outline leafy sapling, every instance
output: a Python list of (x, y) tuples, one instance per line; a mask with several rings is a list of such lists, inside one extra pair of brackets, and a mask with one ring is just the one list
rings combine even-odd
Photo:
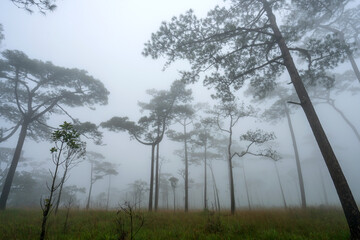
[(49, 216), (53, 208), (54, 193), (59, 187), (62, 183), (56, 183), (56, 179), (59, 172), (59, 167), (71, 159), (75, 159), (80, 158), (84, 155), (85, 151), (85, 143), (80, 140), (80, 134), (74, 129), (72, 124), (64, 122), (59, 129), (53, 132), (51, 138), (54, 143), (54, 145), (50, 150), (52, 156), (52, 160), (55, 165), (55, 171), (50, 171), (52, 179), (51, 187), (47, 186), (50, 193), (48, 197), (41, 201), (41, 206), (43, 214), (42, 224), (42, 228), (40, 236), (40, 240), (42, 240), (45, 238), (46, 228), (46, 223)]

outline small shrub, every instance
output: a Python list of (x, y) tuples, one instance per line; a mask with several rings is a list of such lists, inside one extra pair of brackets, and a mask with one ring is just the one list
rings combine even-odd
[(143, 226), (145, 221), (144, 215), (139, 212), (135, 211), (133, 205), (132, 207), (130, 203), (126, 202), (124, 202), (126, 203), (122, 206), (120, 208), (117, 212), (116, 224), (117, 226), (118, 240), (122, 240), (127, 239), (127, 236), (130, 236), (130, 240), (136, 239), (135, 238), (136, 234), (138, 233)]
[(215, 212), (213, 211), (207, 211), (207, 220), (205, 226), (205, 232), (208, 233), (219, 233), (223, 232), (224, 228), (224, 227), (221, 221), (220, 216), (219, 214), (215, 214)]

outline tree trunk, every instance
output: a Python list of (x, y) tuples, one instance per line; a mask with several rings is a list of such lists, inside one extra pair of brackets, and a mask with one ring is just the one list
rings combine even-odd
[(10, 191), (13, 180), (15, 173), (21, 154), (23, 146), (27, 133), (27, 129), (30, 123), (25, 120), (24, 121), (22, 125), (17, 144), (15, 150), (13, 158), (9, 169), (5, 180), (1, 194), (0, 201), (0, 210), (4, 210), (6, 209), (6, 205)]
[[(111, 175), (109, 175), (108, 185), (107, 200), (106, 206), (106, 210), (108, 210), (109, 205), (110, 193), (111, 179)], [(136, 207), (136, 202), (135, 204), (135, 209)]]
[[(360, 82), (360, 72), (355, 60), (352, 53), (349, 48), (346, 48), (345, 51), (350, 62), (354, 72), (359, 82)], [(344, 33), (341, 31), (332, 27), (328, 26), (319, 26), (322, 28), (332, 32), (338, 35), (340, 40), (343, 43), (341, 44), (347, 45), (345, 40)]]
[(229, 130), (229, 134), (228, 153), (228, 160), (229, 174), (230, 192), (231, 210), (231, 214), (234, 215), (235, 213), (235, 204), (234, 185), (233, 175), (232, 158), (231, 150), (232, 142), (232, 117), (231, 120)]
[(158, 203), (159, 187), (159, 144), (160, 144), (159, 142), (156, 146), (156, 167), (155, 174), (156, 172), (155, 177), (155, 211), (157, 211), (158, 207)]
[(214, 189), (214, 193), (216, 197), (215, 201), (218, 211), (220, 211), (220, 204), (218, 191), (215, 178), (212, 167), (211, 163), (210, 165), (209, 165), (212, 177)]
[(247, 199), (248, 203), (248, 207), (250, 211), (252, 208), (250, 199), (248, 186), (247, 181), (245, 170), (245, 166), (244, 161), (243, 159), (243, 171), (244, 181), (246, 192)]
[(60, 152), (58, 153), (56, 161), (56, 165), (52, 180), (52, 184), (50, 190), (50, 194), (49, 198), (45, 200), (45, 205), (43, 209), (43, 215), (41, 232), (40, 236), (40, 240), (44, 240), (45, 239), (46, 227), (47, 220), (49, 216), (51, 208), (52, 208), (52, 203), (53, 195), (56, 190), (56, 188), (55, 183), (58, 171), (58, 168), (60, 164), (60, 160), (61, 152), (63, 148), (63, 143), (62, 143), (60, 148)]
[(208, 209), (207, 202), (207, 147), (205, 142), (204, 162), (204, 208), (205, 210)]
[(276, 162), (274, 160), (274, 164), (278, 180), (278, 181), (280, 188), (283, 201), (284, 208), (286, 209), (287, 207), (286, 201), (282, 185), (279, 172)]
[(327, 103), (338, 113), (353, 131), (353, 132), (356, 136), (358, 140), (359, 142), (360, 140), (360, 135), (357, 129), (345, 115), (340, 109), (336, 107), (334, 103), (330, 103), (329, 100)]
[(292, 141), (295, 158), (296, 162), (296, 166), (298, 177), (300, 190), (301, 200), (301, 204), (302, 208), (306, 208), (306, 198), (304, 184), (302, 172), (299, 155), (298, 151), (297, 144), (291, 119), (289, 112), (289, 110), (285, 102), (284, 105), (284, 106), (287, 119), (290, 132)]
[(327, 196), (324, 180), (323, 176), (320, 165), (319, 167), (319, 174), (321, 179), (321, 183), (324, 197), (325, 205), (328, 206), (329, 206), (328, 198)]
[(269, 4), (266, 0), (262, 0), (266, 12), (273, 30), (275, 38), (283, 56), (284, 63), (286, 67), (301, 103), (302, 107), (310, 125), (319, 147), (334, 183), (336, 189), (350, 229), (351, 239), (360, 239), (360, 213), (348, 184), (337, 159), (329, 142), (315, 111), (292, 58), (284, 39), (277, 25), (275, 17)]
[(152, 211), (153, 203), (153, 194), (154, 176), (154, 170), (155, 152), (155, 146), (157, 145), (152, 144), (151, 147), (151, 166), (150, 183), (149, 200), (148, 211), (150, 212)]
[(173, 194), (174, 198), (173, 203), (174, 213), (175, 211), (175, 205), (176, 207), (175, 202), (176, 197), (175, 194), (175, 188), (173, 188)]
[(86, 210), (88, 210), (90, 206), (90, 201), (92, 189), (93, 181), (93, 164), (91, 161), (91, 170), (90, 183), (89, 192), (86, 206)]
[(354, 72), (359, 82), (360, 82), (360, 72), (355, 60), (354, 59), (354, 58), (350, 50), (348, 48), (346, 51), (348, 57), (350, 61)]
[(185, 162), (185, 212), (188, 212), (188, 179), (188, 160), (187, 143), (187, 136), (186, 127), (186, 123), (184, 120), (184, 138)]
[(57, 200), (55, 207), (55, 209), (54, 214), (56, 215), (58, 211), (59, 206), (62, 192), (63, 187), (63, 183), (64, 184), (68, 169), (69, 168), (65, 167), (64, 173), (62, 178), (61, 181), (58, 195)]

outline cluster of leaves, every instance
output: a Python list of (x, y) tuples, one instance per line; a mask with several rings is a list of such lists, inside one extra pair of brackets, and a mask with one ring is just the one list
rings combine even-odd
[(41, 13), (45, 14), (47, 10), (48, 11), (54, 11), (57, 6), (55, 4), (56, 0), (10, 0), (18, 7), (24, 9), (30, 13), (33, 13), (33, 10), (32, 10), (34, 7), (38, 9)]
[[(60, 124), (60, 129), (53, 132), (52, 137), (52, 141), (54, 141), (56, 145), (57, 145), (57, 142), (64, 143), (71, 149), (75, 150), (79, 150), (84, 147), (84, 143), (80, 141), (80, 135), (74, 128), (72, 124), (68, 123), (65, 121), (61, 126)], [(60, 148), (57, 146), (50, 148), (51, 153), (57, 152)]]

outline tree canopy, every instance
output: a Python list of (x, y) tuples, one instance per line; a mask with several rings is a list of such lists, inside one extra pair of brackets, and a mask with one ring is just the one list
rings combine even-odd
[[(68, 114), (63, 107), (74, 107), (87, 106), (91, 108), (96, 104), (104, 105), (107, 104), (109, 92), (100, 81), (87, 74), (86, 70), (72, 69), (56, 66), (49, 62), (44, 62), (39, 60), (31, 59), (23, 52), (14, 50), (7, 50), (2, 53), (0, 61), (0, 119), (6, 121), (11, 127), (0, 129), (0, 142), (4, 141), (11, 137), (20, 127), (20, 132), (17, 144), (9, 171), (6, 178), (0, 200), (0, 208), (5, 209), (6, 203), (12, 182), (26, 136), (28, 136), (36, 140), (41, 139), (47, 139), (50, 135), (47, 121), (52, 114)], [(87, 129), (91, 129), (94, 134), (94, 126), (87, 125)]]
[(48, 134), (46, 130), (46, 122), (50, 114), (66, 113), (62, 107), (73, 107), (86, 106), (91, 107), (96, 104), (104, 105), (107, 104), (108, 96), (109, 92), (100, 81), (87, 74), (85, 70), (63, 68), (54, 65), (50, 62), (44, 62), (39, 60), (31, 59), (21, 51), (13, 51), (7, 50), (2, 53), (2, 58), (0, 61), (0, 107), (1, 118), (14, 126), (6, 129), (1, 129), (0, 141), (4, 141), (13, 135), (20, 126), (25, 122), (32, 123), (29, 127), (30, 137), (34, 138), (43, 136), (44, 131)]

